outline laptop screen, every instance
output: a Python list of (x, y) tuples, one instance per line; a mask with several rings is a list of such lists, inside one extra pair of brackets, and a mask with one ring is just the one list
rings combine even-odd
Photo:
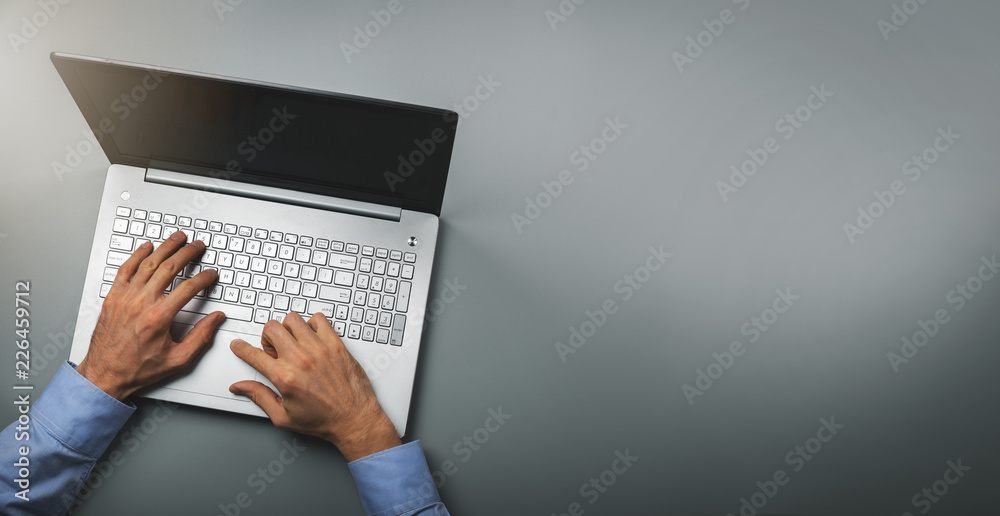
[(451, 111), (339, 94), (176, 71), (159, 71), (139, 65), (103, 62), (54, 54), (51, 58), (112, 163), (164, 169), (353, 199), (439, 214), (459, 116)]

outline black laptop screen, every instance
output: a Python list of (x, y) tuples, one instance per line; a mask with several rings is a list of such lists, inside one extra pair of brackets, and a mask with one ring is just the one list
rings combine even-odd
[(112, 162), (160, 168), (391, 205), (439, 214), (457, 126), (457, 115), (450, 111), (343, 95), (174, 72), (164, 73), (141, 67), (52, 56), (55, 64)]

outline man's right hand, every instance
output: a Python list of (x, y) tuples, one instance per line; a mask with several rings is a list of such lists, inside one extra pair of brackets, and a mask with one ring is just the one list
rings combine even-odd
[(247, 396), (265, 412), (277, 427), (320, 437), (334, 443), (349, 462), (400, 445), (401, 441), (393, 425), (380, 406), (365, 372), (348, 351), (327, 318), (318, 312), (307, 322), (298, 314), (292, 311), (281, 324), (272, 320), (265, 325), (261, 339), (264, 350), (238, 339), (231, 342), (231, 349), (239, 357), (266, 377), (278, 389), (279, 395), (260, 382), (246, 380), (234, 383), (229, 390), (234, 393)]

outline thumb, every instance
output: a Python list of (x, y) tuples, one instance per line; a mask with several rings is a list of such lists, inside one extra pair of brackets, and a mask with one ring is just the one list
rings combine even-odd
[(251, 401), (261, 408), (273, 422), (283, 421), (287, 420), (287, 414), (279, 396), (268, 387), (259, 382), (250, 380), (246, 380), (233, 383), (228, 390), (234, 394), (250, 397)]

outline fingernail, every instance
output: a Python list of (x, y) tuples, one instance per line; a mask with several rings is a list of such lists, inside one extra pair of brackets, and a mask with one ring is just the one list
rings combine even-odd
[(173, 240), (178, 241), (183, 241), (186, 237), (186, 235), (182, 232), (178, 231), (173, 234), (169, 237)]
[(140, 245), (140, 248), (144, 250), (148, 249), (153, 246), (152, 245), (150, 241), (149, 243), (148, 241)]
[(202, 247), (202, 249), (205, 245), (205, 244), (202, 240), (198, 240), (196, 239), (190, 244), (198, 247)]

